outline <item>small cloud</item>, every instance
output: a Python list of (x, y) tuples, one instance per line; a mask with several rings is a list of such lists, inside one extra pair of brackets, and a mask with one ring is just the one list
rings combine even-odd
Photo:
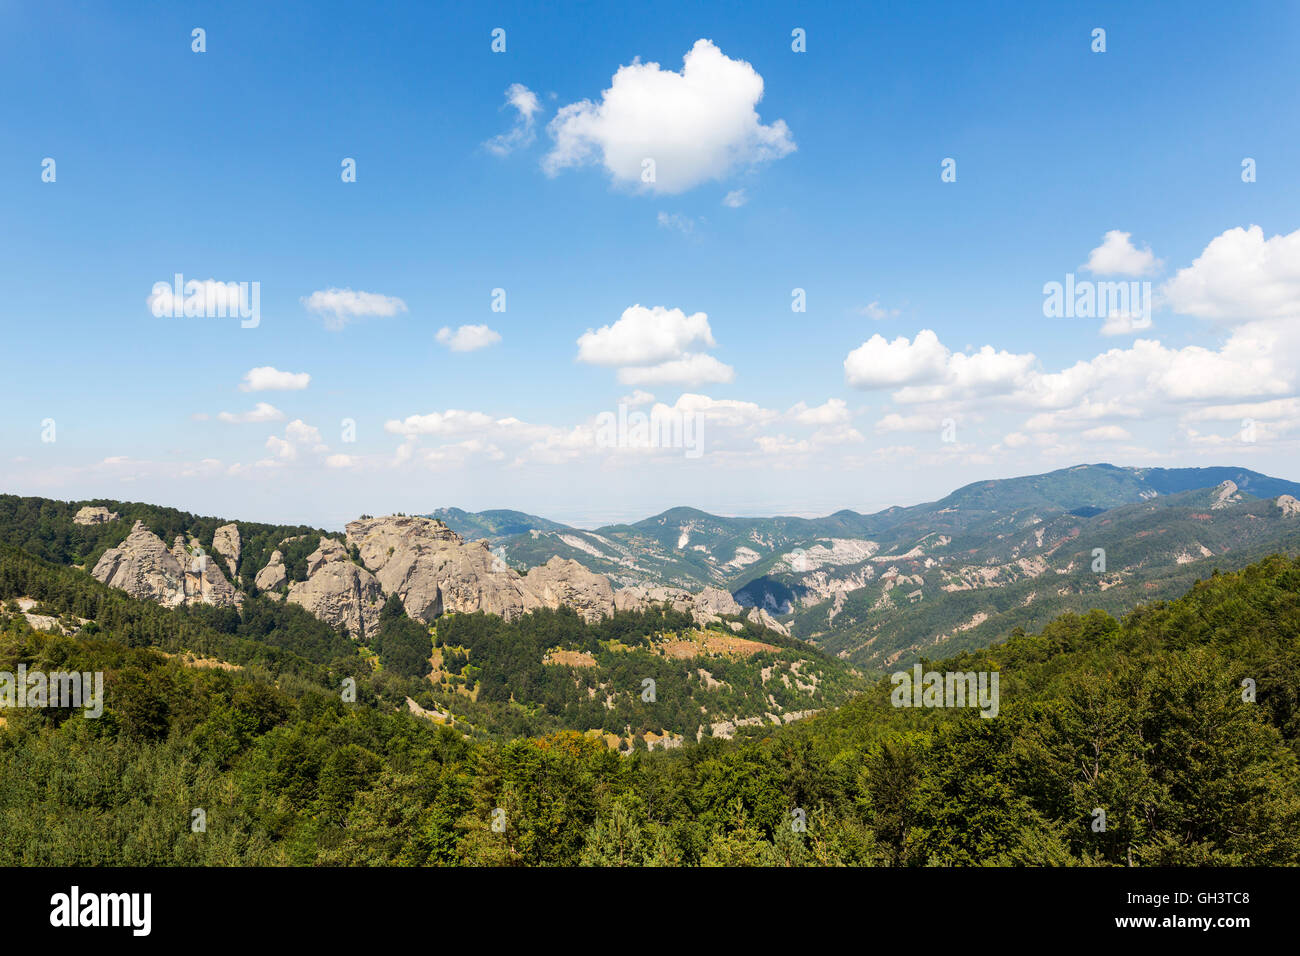
[(328, 456), (325, 460), (326, 467), (339, 469), (340, 468), (347, 468), (353, 465), (355, 460), (353, 456), (346, 454), (336, 454)]
[(722, 200), (722, 204), (730, 208), (739, 208), (747, 203), (749, 198), (745, 189), (741, 188), (728, 192)]
[(258, 402), (252, 410), (240, 413), (220, 412), (217, 417), (222, 422), (235, 424), (250, 423), (261, 423), (281, 420), (285, 417), (283, 412), (268, 403)]
[(1100, 335), (1113, 336), (1132, 334), (1152, 328), (1152, 320), (1150, 316), (1135, 316), (1128, 313), (1117, 312), (1107, 316), (1100, 330)]
[(311, 376), (307, 373), (294, 373), (281, 371), (269, 366), (253, 368), (245, 374), (243, 382), (239, 386), (239, 390), (246, 392), (268, 390), (301, 390), (308, 387)]
[(877, 300), (872, 302), (858, 310), (859, 314), (874, 320), (883, 320), (898, 316), (900, 313), (898, 309), (884, 309)]
[(332, 288), (314, 292), (301, 300), (307, 309), (323, 318), (326, 328), (332, 331), (339, 331), (354, 319), (377, 317), (390, 317), (400, 312), (408, 311), (405, 303), (402, 299), (375, 293), (345, 289)]
[(662, 228), (674, 229), (685, 235), (690, 235), (693, 231), (695, 223), (691, 218), (678, 214), (670, 214), (660, 211), (657, 217), (658, 225)]
[(516, 110), (517, 114), (514, 124), (510, 130), (491, 139), (484, 143), (485, 147), (496, 156), (505, 156), (517, 149), (530, 145), (535, 140), (534, 115), (539, 111), (540, 105), (537, 96), (523, 84), (513, 83), (506, 91), (505, 107), (511, 107)]
[(486, 325), (462, 325), (453, 332), (449, 327), (443, 327), (436, 333), (436, 341), (455, 352), (468, 352), (491, 346), (501, 341), (501, 335)]
[(850, 421), (851, 415), (844, 400), (833, 398), (820, 406), (811, 407), (805, 402), (799, 402), (787, 412), (787, 416), (801, 424), (816, 425), (838, 425)]
[(630, 407), (634, 407), (647, 404), (654, 401), (655, 396), (647, 391), (637, 389), (631, 393), (620, 398), (619, 403)]
[(1092, 273), (1100, 275), (1120, 275), (1134, 277), (1153, 274), (1163, 265), (1162, 261), (1157, 259), (1149, 247), (1139, 250), (1131, 243), (1131, 233), (1111, 229), (1105, 234), (1101, 245), (1090, 251), (1088, 262), (1082, 267)]

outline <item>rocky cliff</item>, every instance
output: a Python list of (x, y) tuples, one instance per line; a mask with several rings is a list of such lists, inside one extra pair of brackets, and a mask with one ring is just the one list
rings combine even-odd
[(231, 579), (236, 581), (238, 574), (238, 565), (241, 553), (241, 540), (239, 530), (236, 524), (231, 523), (220, 527), (215, 530), (213, 544), (213, 550), (224, 559), (230, 572)]
[(119, 514), (101, 506), (83, 506), (73, 518), (73, 523), (79, 525), (94, 525), (119, 520)]
[(286, 600), (300, 605), (317, 617), (336, 627), (343, 628), (355, 639), (364, 639), (376, 629), (384, 600), (384, 593), (374, 575), (355, 564), (341, 544), (333, 538), (321, 537), (319, 547), (307, 559), (307, 580), (290, 584)]
[(128, 537), (119, 545), (104, 552), (92, 571), (92, 576), (104, 583), (121, 589), (134, 597), (151, 600), (169, 607), (204, 603), (226, 606), (238, 603), (238, 597), (215, 561), (178, 536), (170, 551), (159, 537), (148, 530), (141, 521), (137, 521)]
[(429, 623), (447, 611), (462, 612), (482, 611), (510, 619), (546, 604), (526, 586), (523, 578), (490, 552), (486, 541), (467, 544), (439, 520), (417, 517), (393, 516), (361, 519), (346, 525), (348, 545), (357, 549), (363, 564), (374, 573), (385, 594), (398, 594), (409, 616)]
[[(439, 520), (419, 517), (391, 516), (359, 519), (346, 525), (346, 546), (333, 537), (321, 537), (317, 548), (307, 559), (306, 580), (289, 582), (283, 553), (277, 549), (253, 579), (258, 590), (278, 597), (288, 583), (286, 599), (360, 640), (374, 632), (386, 597), (397, 594), (410, 617), (430, 624), (444, 613), (481, 611), (510, 620), (535, 609), (568, 606), (590, 623), (623, 610), (644, 610), (661, 603), (691, 614), (700, 626), (720, 621), (722, 615), (741, 615), (745, 610), (724, 590), (709, 587), (698, 593), (667, 587), (632, 587), (615, 591), (609, 579), (573, 560), (555, 557), (523, 574), (505, 564), (482, 540), (468, 543)], [(136, 596), (170, 606), (195, 603), (236, 604), (243, 600), (223, 575), (222, 563), (235, 578), (241, 554), (241, 536), (236, 524), (216, 528), (210, 556), (178, 537), (171, 549), (138, 521), (126, 541), (105, 553), (92, 572), (96, 578)], [(771, 617), (751, 612), (750, 619), (784, 631)]]

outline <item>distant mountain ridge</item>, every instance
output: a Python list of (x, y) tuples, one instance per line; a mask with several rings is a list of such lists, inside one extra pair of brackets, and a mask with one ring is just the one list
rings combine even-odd
[[(1256, 497), (1274, 497), (1284, 494), (1300, 497), (1300, 483), (1278, 478), (1240, 467), (1220, 466), (1197, 468), (1133, 468), (1100, 463), (1075, 466), (1039, 475), (973, 482), (934, 502), (908, 506), (895, 506), (869, 514), (843, 509), (821, 518), (782, 516), (760, 517), (720, 517), (689, 506), (678, 506), (631, 524), (614, 524), (587, 531), (525, 512), (501, 509), (472, 512), (453, 507), (439, 508), (423, 516), (438, 519), (467, 540), (486, 538), (496, 542), (535, 531), (596, 535), (627, 528), (648, 532), (659, 526), (705, 521), (736, 529), (771, 524), (813, 534), (875, 530), (918, 510), (959, 507), (995, 510), (999, 507), (1056, 506), (1066, 511), (1095, 509), (1102, 510), (1154, 496), (1215, 486), (1228, 479), (1241, 490)], [(1072, 481), (1067, 477), (1086, 470), (1083, 481)]]
[[(1077, 465), (1044, 474), (973, 482), (934, 502), (864, 514), (845, 509), (821, 518), (788, 517), (728, 518), (682, 506), (643, 520), (585, 531), (524, 515), (514, 520), (526, 530), (491, 537), (494, 552), (513, 565), (527, 568), (559, 555), (607, 576), (619, 586), (719, 587), (730, 590), (742, 606), (758, 606), (792, 627), (793, 633), (864, 666), (885, 666), (987, 643), (1016, 626), (1035, 627), (1061, 611), (1089, 605), (1121, 611), (1144, 600), (1180, 593), (1198, 574), (1238, 567), (1266, 553), (1300, 549), (1300, 523), (1287, 501), (1300, 497), (1300, 484), (1239, 467), (1137, 468), (1100, 464)], [(462, 512), (461, 526), (468, 535), (474, 516)], [(1092, 552), (1106, 552), (1100, 564)]]

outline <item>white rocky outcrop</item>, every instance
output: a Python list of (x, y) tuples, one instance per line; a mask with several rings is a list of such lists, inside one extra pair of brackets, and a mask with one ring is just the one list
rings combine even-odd
[(789, 638), (790, 632), (788, 626), (778, 621), (763, 608), (753, 607), (745, 616), (746, 620), (767, 628)]
[(307, 559), (307, 580), (290, 584), (287, 600), (300, 605), (317, 617), (337, 628), (346, 628), (348, 634), (355, 639), (364, 639), (376, 629), (384, 601), (384, 593), (374, 575), (353, 562), (345, 549), (336, 539), (321, 536), (319, 547)]
[(287, 579), (287, 573), (284, 565), (282, 552), (277, 549), (273, 551), (267, 565), (254, 576), (254, 584), (259, 591), (274, 591), (281, 587)]
[(214, 533), (212, 549), (224, 559), (232, 580), (236, 580), (238, 575), (238, 565), (241, 553), (241, 540), (238, 527), (234, 522), (217, 528)]
[(468, 613), (481, 610), (509, 620), (546, 604), (525, 586), (523, 579), (490, 551), (487, 539), (468, 544), (439, 520), (419, 517), (390, 516), (362, 519), (347, 524), (348, 545), (357, 547), (362, 563), (373, 572), (385, 594), (397, 594), (410, 617), (428, 622), (449, 611)]
[(161, 539), (150, 531), (138, 520), (128, 537), (119, 545), (104, 552), (92, 571), (92, 576), (104, 583), (124, 590), (133, 597), (150, 600), (168, 607), (205, 603), (224, 606), (238, 604), (238, 596), (214, 561), (190, 549), (179, 535), (170, 551)]
[(544, 606), (556, 608), (562, 605), (573, 608), (589, 624), (613, 614), (614, 606), (614, 592), (609, 579), (588, 569), (577, 561), (554, 556), (545, 564), (530, 569), (524, 579), (524, 587), (533, 593)]
[(101, 506), (83, 506), (73, 518), (73, 523), (79, 525), (95, 525), (119, 520), (120, 515)]
[[(289, 583), (282, 550), (275, 550), (253, 579), (258, 591), (277, 597), (287, 582), (287, 599), (360, 640), (375, 632), (385, 598), (396, 594), (410, 617), (429, 623), (445, 613), (482, 611), (510, 620), (533, 609), (570, 607), (591, 624), (620, 610), (643, 610), (662, 604), (691, 615), (699, 626), (717, 623), (722, 617), (747, 613), (731, 594), (719, 588), (706, 588), (697, 594), (671, 587), (631, 587), (615, 591), (609, 579), (576, 561), (556, 556), (521, 575), (491, 552), (486, 539), (467, 543), (439, 520), (419, 517), (390, 516), (360, 519), (347, 525), (347, 547), (335, 538), (322, 536), (316, 549), (307, 559), (307, 579)], [(237, 524), (218, 527), (213, 542), (214, 557), (201, 556), (178, 537), (172, 550), (138, 522), (125, 543), (106, 552), (93, 570), (97, 579), (135, 595), (169, 606), (191, 603), (235, 604), (243, 600), (222, 575), (221, 560), (233, 572), (237, 571), (242, 545)], [(783, 634), (789, 631), (765, 612), (750, 610), (747, 617)]]
[(708, 587), (697, 593), (678, 588), (654, 586), (633, 586), (620, 589), (615, 594), (615, 607), (619, 610), (644, 610), (654, 606), (666, 604), (674, 610), (691, 614), (698, 625), (703, 626), (719, 622), (722, 615), (741, 615), (744, 609), (729, 592), (718, 588)]
[(1238, 486), (1230, 480), (1224, 480), (1214, 490), (1215, 497), (1210, 506), (1212, 511), (1228, 507), (1230, 505), (1241, 501), (1242, 497), (1238, 492)]

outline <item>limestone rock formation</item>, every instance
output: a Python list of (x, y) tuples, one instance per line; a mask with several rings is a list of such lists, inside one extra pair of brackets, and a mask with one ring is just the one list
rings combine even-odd
[(385, 595), (374, 575), (354, 563), (337, 539), (322, 537), (318, 549), (307, 558), (307, 580), (290, 584), (287, 600), (300, 605), (317, 617), (335, 627), (346, 628), (349, 635), (355, 639), (364, 639), (376, 630)]
[(117, 547), (105, 551), (92, 571), (92, 576), (110, 586), (122, 589), (133, 597), (154, 601), (168, 607), (204, 603), (226, 606), (238, 603), (236, 594), (214, 562), (190, 553), (179, 536), (170, 552), (159, 537), (148, 530), (141, 521), (137, 521), (128, 537)]
[(614, 613), (614, 592), (609, 579), (586, 568), (577, 561), (554, 556), (545, 564), (530, 569), (524, 579), (524, 584), (545, 606), (553, 608), (563, 605), (573, 608), (589, 624)]
[[(591, 624), (619, 610), (642, 610), (662, 604), (692, 615), (698, 626), (718, 623), (723, 615), (740, 615), (746, 611), (725, 589), (707, 588), (697, 594), (673, 587), (632, 587), (614, 590), (609, 579), (576, 561), (556, 556), (522, 576), (490, 551), (487, 539), (467, 543), (440, 521), (423, 517), (392, 516), (360, 519), (347, 525), (347, 548), (335, 538), (321, 536), (318, 547), (307, 559), (307, 580), (289, 583), (286, 598), (334, 627), (343, 628), (357, 640), (374, 634), (386, 596), (398, 595), (409, 617), (430, 623), (444, 613), (481, 611), (511, 620), (531, 610), (568, 606)], [(240, 604), (243, 596), (228, 583), (220, 566), (223, 561), (234, 577), (243, 547), (237, 524), (226, 524), (215, 531), (211, 557), (178, 536), (170, 549), (138, 521), (125, 542), (104, 554), (92, 572), (96, 578), (131, 594), (168, 606), (197, 603)], [(277, 549), (253, 580), (259, 591), (278, 599), (288, 579), (283, 553)], [(783, 634), (789, 631), (764, 611), (752, 608), (746, 617)]]
[(254, 583), (259, 591), (275, 591), (283, 585), (288, 577), (283, 561), (282, 551), (274, 550), (267, 565), (255, 574)]
[(397, 594), (410, 617), (430, 623), (444, 612), (472, 612), (481, 610), (510, 620), (544, 603), (525, 586), (522, 578), (489, 551), (487, 540), (467, 544), (439, 520), (418, 517), (390, 516), (357, 520), (346, 525), (348, 545), (356, 547), (365, 566), (373, 571), (385, 594)]
[(785, 636), (790, 637), (790, 631), (788, 626), (778, 621), (763, 608), (753, 607), (745, 616), (746, 620), (767, 628)]
[(615, 610), (644, 610), (653, 605), (667, 604), (674, 610), (684, 612), (692, 611), (694, 606), (693, 597), (690, 592), (683, 589), (663, 586), (630, 586), (618, 590), (615, 594)]
[(1230, 480), (1225, 480), (1213, 489), (1215, 497), (1210, 507), (1214, 510), (1225, 508), (1242, 500), (1236, 484)]
[(695, 610), (700, 614), (724, 615), (737, 615), (743, 613), (743, 608), (734, 598), (730, 592), (718, 588), (706, 587), (694, 597)]
[(241, 553), (241, 540), (238, 525), (231, 523), (217, 528), (214, 533), (213, 550), (224, 559), (230, 572), (231, 579), (236, 580), (238, 576), (238, 565)]
[(120, 515), (101, 506), (83, 506), (73, 518), (73, 524), (84, 525), (95, 525), (118, 520)]
[(655, 605), (668, 604), (673, 610), (691, 613), (697, 624), (703, 626), (720, 621), (722, 615), (738, 615), (743, 613), (744, 609), (729, 592), (718, 588), (704, 588), (701, 592), (694, 594), (683, 589), (668, 587), (634, 587), (621, 588), (615, 595), (615, 607), (619, 610), (643, 610)]
[(217, 561), (203, 552), (196, 542), (186, 543), (182, 536), (176, 535), (171, 553), (183, 573), (184, 604), (208, 603), (223, 606), (239, 604), (243, 601), (224, 576)]
[(1294, 496), (1288, 495), (1282, 495), (1277, 498), (1275, 503), (1282, 513), (1282, 517), (1292, 517), (1300, 515), (1300, 502)]

